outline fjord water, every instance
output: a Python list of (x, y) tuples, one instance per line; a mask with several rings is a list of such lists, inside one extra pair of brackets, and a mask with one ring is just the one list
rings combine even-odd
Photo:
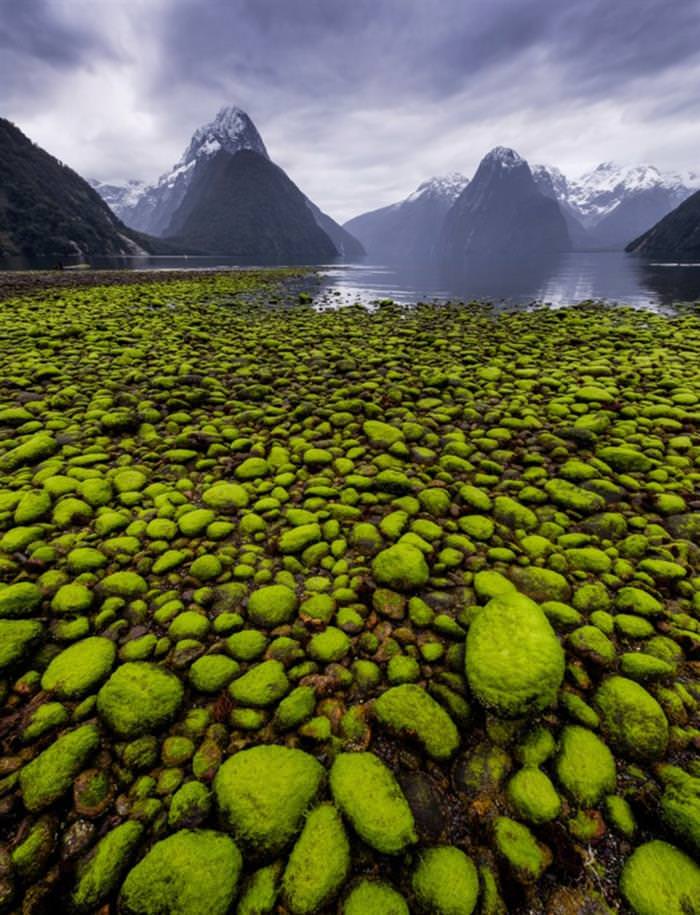
[[(324, 292), (329, 302), (339, 307), (356, 303), (368, 304), (384, 298), (408, 304), (418, 301), (462, 301), (481, 300), (514, 307), (543, 303), (558, 307), (588, 300), (624, 304), (638, 308), (660, 308), (674, 304), (700, 301), (700, 263), (666, 263), (647, 260), (620, 252), (573, 252), (542, 261), (515, 262), (511, 260), (477, 264), (447, 273), (427, 264), (384, 265), (368, 262), (342, 262), (314, 265), (322, 275)], [(205, 270), (273, 265), (259, 262), (253, 265), (240, 258), (228, 257), (141, 256), (126, 258), (90, 258), (89, 266), (98, 269), (164, 270), (168, 269)], [(44, 258), (32, 260), (0, 260), (0, 269), (50, 269), (56, 266), (56, 259)], [(78, 260), (63, 259), (64, 267), (74, 266)]]

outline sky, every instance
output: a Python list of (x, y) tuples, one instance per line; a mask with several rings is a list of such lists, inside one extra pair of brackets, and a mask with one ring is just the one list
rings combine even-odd
[(495, 145), (511, 146), (531, 162), (552, 163), (573, 177), (608, 159), (627, 164), (652, 163), (665, 170), (700, 170), (700, 0), (389, 0), (0, 0), (0, 116), (11, 119), (33, 140), (86, 177), (109, 181), (154, 180), (179, 159), (196, 127), (211, 120), (221, 105), (234, 104), (249, 112), (273, 158), (312, 200), (340, 221), (407, 196), (425, 178), (458, 170), (470, 177), (484, 154)]

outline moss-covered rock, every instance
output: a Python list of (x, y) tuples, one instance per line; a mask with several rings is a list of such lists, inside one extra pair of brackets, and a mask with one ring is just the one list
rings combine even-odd
[(0, 619), (0, 672), (11, 667), (21, 660), (40, 639), (44, 631), (41, 623), (33, 620)]
[(382, 881), (371, 880), (366, 878), (359, 881), (349, 893), (342, 906), (342, 915), (409, 915), (409, 909), (404, 897), (388, 884)]
[(559, 782), (576, 803), (584, 807), (591, 807), (597, 804), (605, 794), (614, 792), (616, 783), (616, 770), (614, 757), (607, 746), (598, 736), (588, 729), (575, 725), (564, 727), (561, 735), (559, 752), (556, 762), (556, 771)]
[(652, 840), (638, 847), (626, 861), (620, 879), (620, 891), (636, 915), (686, 915), (698, 911), (698, 901), (700, 897), (700, 867), (686, 854), (664, 841)]
[(42, 599), (41, 591), (35, 583), (26, 581), (0, 587), (0, 618), (16, 619), (34, 615)]
[(350, 846), (339, 814), (332, 804), (322, 804), (311, 812), (307, 818), (303, 830), (292, 851), (282, 881), (283, 896), (289, 909), (295, 915), (311, 915), (330, 902), (336, 895), (346, 879), (350, 866)]
[(430, 574), (428, 566), (422, 552), (415, 547), (405, 543), (399, 543), (380, 552), (372, 562), (372, 572), (377, 583), (401, 591), (412, 591), (417, 590), (427, 583)]
[(360, 837), (377, 851), (387, 854), (397, 854), (417, 840), (412, 812), (398, 784), (390, 771), (372, 752), (342, 753), (337, 756), (330, 773), (330, 785), (335, 803), (349, 820)]
[(631, 759), (654, 760), (660, 758), (667, 748), (669, 731), (668, 722), (660, 705), (642, 686), (632, 680), (618, 676), (612, 676), (603, 681), (595, 694), (595, 703), (601, 715), (603, 729), (614, 749)]
[(248, 602), (247, 615), (252, 624), (269, 628), (274, 628), (291, 620), (298, 606), (297, 596), (291, 589), (284, 585), (269, 585), (253, 591)]
[(242, 857), (233, 840), (224, 834), (211, 830), (182, 830), (157, 842), (146, 855), (128, 874), (123, 884), (119, 898), (120, 911), (128, 915), (161, 915), (166, 912), (172, 915), (226, 915), (234, 898), (242, 865)]
[(412, 877), (412, 886), (419, 909), (432, 915), (471, 915), (475, 908), (479, 891), (479, 883), (477, 870), (472, 860), (460, 849), (450, 846), (440, 846), (422, 850)]
[(554, 703), (564, 674), (564, 653), (557, 637), (541, 609), (526, 596), (513, 592), (492, 599), (473, 621), (468, 632), (466, 646), (466, 675), (473, 693), (482, 705), (505, 717), (518, 717), (539, 712)]
[(218, 771), (214, 783), (214, 789), (217, 805), (224, 822), (243, 846), (260, 855), (278, 854), (289, 844), (301, 827), (304, 814), (318, 793), (325, 775), (323, 767), (311, 756), (299, 750), (271, 745), (254, 747), (239, 752), (225, 761)]
[(87, 724), (61, 735), (41, 753), (24, 767), (20, 773), (20, 784), (23, 802), (28, 810), (35, 811), (48, 807), (61, 797), (70, 787), (73, 780), (78, 774), (90, 757), (98, 748), (100, 741), (99, 730), (93, 725)]
[(252, 874), (246, 882), (236, 908), (236, 915), (268, 915), (274, 911), (279, 893), (279, 887), (282, 870), (282, 862), (278, 861), (259, 869)]
[(271, 659), (254, 666), (237, 679), (232, 682), (229, 688), (230, 694), (235, 701), (245, 706), (264, 707), (274, 704), (288, 692), (290, 687), (289, 680), (285, 672), (284, 666), (279, 660)]
[(42, 676), (41, 684), (42, 688), (62, 698), (73, 698), (82, 696), (89, 692), (107, 677), (114, 663), (116, 656), (116, 649), (113, 642), (103, 637), (95, 636), (81, 640), (65, 649), (53, 659)]
[(510, 818), (501, 816), (496, 818), (493, 825), (496, 847), (509, 864), (516, 878), (524, 884), (536, 882), (552, 861), (551, 851), (537, 840), (526, 826)]
[(100, 690), (97, 699), (97, 710), (101, 718), (116, 735), (125, 738), (132, 738), (149, 733), (169, 722), (177, 712), (183, 700), (184, 690), (180, 680), (172, 673), (154, 664), (146, 662), (128, 662), (119, 666)]
[(551, 821), (557, 817), (561, 810), (561, 801), (549, 777), (536, 766), (526, 766), (518, 771), (509, 781), (507, 789), (508, 798), (518, 815), (527, 821), (536, 825)]
[(78, 864), (76, 880), (71, 899), (72, 904), (77, 911), (92, 912), (116, 889), (128, 863), (139, 844), (144, 832), (144, 826), (136, 821), (127, 821), (110, 830), (98, 843), (91, 853)]
[(432, 758), (440, 760), (449, 759), (458, 747), (460, 740), (456, 726), (448, 714), (422, 687), (411, 684), (404, 684), (392, 688), (383, 693), (374, 703), (374, 714), (381, 723), (399, 736), (404, 736), (416, 738)]

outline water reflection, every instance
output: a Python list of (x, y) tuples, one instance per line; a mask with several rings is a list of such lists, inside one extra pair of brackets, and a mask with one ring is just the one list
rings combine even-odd
[[(621, 303), (640, 308), (658, 308), (677, 302), (700, 302), (700, 264), (667, 264), (647, 261), (621, 252), (573, 252), (542, 261), (480, 261), (462, 266), (459, 270), (441, 271), (430, 265), (387, 266), (369, 263), (337, 263), (316, 265), (322, 274), (326, 303), (340, 307), (357, 302), (367, 304), (389, 298), (400, 303), (437, 300), (485, 300), (506, 306), (524, 306), (538, 302), (561, 306), (589, 299)], [(273, 262), (257, 261), (254, 265), (233, 257), (141, 256), (126, 258), (90, 258), (91, 268), (147, 270), (167, 269), (202, 270), (272, 266)], [(56, 258), (0, 260), (0, 269), (50, 269), (56, 265)], [(64, 259), (64, 266), (71, 266), (71, 259)]]

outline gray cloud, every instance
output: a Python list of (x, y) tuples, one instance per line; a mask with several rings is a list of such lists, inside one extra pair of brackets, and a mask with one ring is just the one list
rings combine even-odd
[(341, 219), (404, 195), (428, 175), (454, 169), (471, 172), (487, 149), (498, 143), (513, 145), (533, 161), (548, 160), (574, 173), (609, 158), (632, 162), (650, 159), (662, 167), (699, 169), (696, 78), (700, 75), (700, 4), (684, 0), (670, 6), (661, 0), (529, 0), (305, 0), (103, 0), (97, 6), (85, 0), (0, 0), (3, 12), (0, 36), (0, 71), (8, 114), (34, 139), (85, 174), (109, 179), (156, 176), (178, 158), (193, 128), (210, 118), (222, 103), (236, 103), (247, 109), (260, 129), (272, 155), (319, 204)]

